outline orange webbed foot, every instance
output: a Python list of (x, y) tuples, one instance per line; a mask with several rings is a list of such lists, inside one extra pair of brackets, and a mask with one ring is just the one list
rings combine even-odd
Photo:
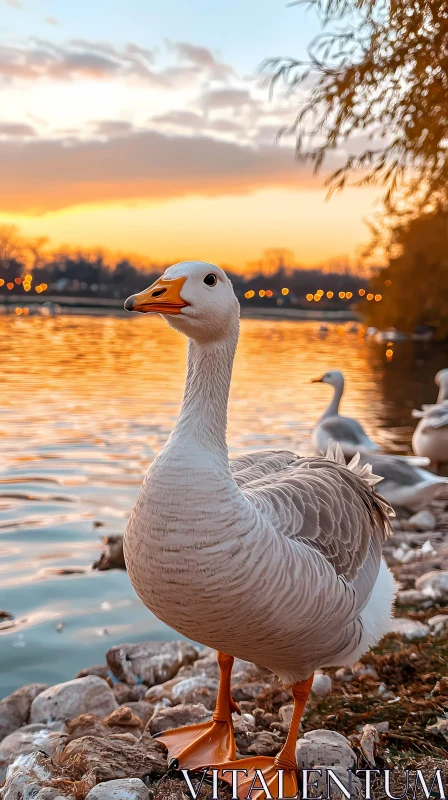
[(156, 737), (158, 741), (163, 743), (168, 748), (168, 763), (171, 768), (191, 770), (208, 767), (212, 765), (221, 765), (236, 758), (236, 749), (232, 721), (212, 721), (165, 731)]
[[(298, 787), (297, 769), (283, 766), (275, 758), (259, 756), (257, 757), (239, 759), (233, 762), (221, 765), (219, 778), (231, 785), (235, 796), (242, 800), (250, 796), (251, 800), (265, 800), (271, 798), (299, 798)], [(234, 774), (236, 770), (241, 771)]]

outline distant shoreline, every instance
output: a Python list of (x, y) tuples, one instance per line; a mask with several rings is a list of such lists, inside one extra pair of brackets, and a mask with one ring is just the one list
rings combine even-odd
[[(26, 296), (14, 296), (5, 298), (4, 306), (28, 306), (46, 303), (53, 303), (60, 306), (62, 314), (102, 316), (110, 314), (124, 316), (129, 314), (124, 309), (122, 300), (103, 298), (77, 297), (51, 295), (45, 296), (45, 300), (41, 297), (30, 297)], [(310, 321), (335, 322), (361, 321), (360, 316), (354, 311), (350, 309), (339, 310), (320, 310), (316, 308), (308, 309), (285, 307), (267, 307), (242, 305), (241, 314), (242, 318)]]

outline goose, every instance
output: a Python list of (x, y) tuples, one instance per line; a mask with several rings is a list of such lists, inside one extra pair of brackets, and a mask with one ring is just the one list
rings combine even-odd
[(335, 369), (324, 374), (322, 378), (312, 381), (327, 383), (334, 387), (334, 395), (329, 407), (317, 423), (312, 439), (316, 452), (320, 454), (325, 453), (330, 440), (338, 441), (346, 457), (352, 457), (357, 450), (360, 454), (360, 464), (370, 463), (374, 472), (383, 479), (381, 486), (381, 494), (393, 507), (397, 506), (410, 511), (418, 511), (427, 506), (446, 482), (444, 478), (438, 478), (423, 468), (430, 463), (428, 457), (389, 455), (375, 452), (380, 449), (369, 438), (357, 420), (339, 415), (338, 410), (344, 387), (344, 375)]
[[(214, 719), (206, 723), (165, 731), (158, 738), (167, 747), (170, 766), (194, 770), (216, 766), (222, 779), (230, 783), (236, 769), (238, 797), (264, 798), (267, 788), (275, 796), (293, 796), (298, 792), (295, 748), (301, 717), (311, 688), (314, 669), (326, 666), (352, 664), (388, 631), (396, 586), (381, 554), (382, 544), (391, 532), (389, 517), (394, 512), (374, 489), (378, 479), (368, 466), (360, 467), (356, 456), (347, 467), (340, 448), (333, 444), (325, 457), (301, 457), (288, 451), (259, 451), (229, 461), (226, 437), (228, 396), (239, 333), (239, 304), (224, 270), (205, 262), (184, 262), (169, 267), (151, 287), (125, 300), (127, 311), (161, 314), (167, 324), (188, 338), (187, 373), (181, 411), (167, 442), (148, 470), (125, 530), (124, 554), (130, 579), (141, 600), (159, 619), (185, 637), (215, 649), (221, 674)], [(239, 710), (231, 695), (231, 675), (234, 656), (269, 668), (293, 693), (294, 709), (285, 745), (275, 758), (259, 757), (237, 759), (232, 714)], [(153, 371), (164, 368), (159, 362), (143, 366)]]
[(421, 410), (413, 410), (412, 415), (420, 420), (413, 434), (412, 443), (414, 452), (419, 456), (425, 456), (429, 458), (434, 469), (437, 473), (442, 465), (448, 463), (448, 369), (442, 369), (435, 375), (435, 382), (439, 387), (437, 403), (432, 405), (423, 405)]
[(369, 452), (370, 453), (361, 453), (360, 464), (370, 463), (373, 471), (382, 478), (381, 489), (382, 496), (391, 504), (394, 509), (400, 508), (409, 512), (417, 512), (427, 507), (439, 493), (448, 483), (448, 478), (439, 477), (425, 469), (420, 464), (429, 464), (429, 459), (381, 454)]
[(330, 439), (339, 443), (345, 455), (352, 455), (361, 450), (375, 451), (379, 449), (378, 445), (372, 441), (358, 421), (352, 418), (339, 415), (339, 406), (344, 390), (344, 375), (338, 370), (329, 370), (320, 378), (313, 379), (312, 383), (323, 383), (332, 386), (334, 390), (332, 399), (327, 409), (319, 420), (312, 434), (312, 442), (316, 452), (319, 454), (326, 453)]

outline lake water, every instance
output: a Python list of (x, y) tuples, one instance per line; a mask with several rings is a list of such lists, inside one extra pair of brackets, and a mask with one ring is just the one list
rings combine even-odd
[[(0, 317), (1, 378), (0, 395), (0, 608), (14, 614), (15, 626), (0, 632), (0, 697), (29, 681), (55, 683), (73, 677), (81, 667), (104, 662), (104, 651), (115, 643), (177, 637), (145, 609), (135, 595), (125, 571), (96, 572), (89, 567), (101, 552), (100, 536), (121, 533), (148, 465), (165, 442), (175, 420), (181, 399), (185, 372), (186, 342), (158, 317), (136, 316), (27, 318)], [(373, 438), (392, 452), (408, 453), (414, 424), (410, 409), (435, 400), (434, 373), (448, 363), (446, 349), (425, 344), (396, 344), (391, 362), (385, 356), (386, 347), (365, 341), (361, 334), (349, 332), (350, 326), (330, 325), (328, 333), (320, 333), (318, 322), (264, 321), (244, 319), (235, 364), (229, 411), (229, 446), (232, 454), (255, 449), (282, 448), (310, 454), (309, 436), (315, 422), (330, 399), (331, 387), (309, 383), (329, 368), (343, 369), (347, 379), (342, 411), (359, 419)]]

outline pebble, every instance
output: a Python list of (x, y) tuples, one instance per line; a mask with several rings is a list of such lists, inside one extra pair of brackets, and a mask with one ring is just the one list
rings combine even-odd
[(431, 634), (436, 634), (440, 633), (446, 629), (448, 625), (448, 615), (439, 614), (429, 618), (427, 622), (431, 629)]
[(294, 710), (294, 705), (295, 704), (292, 703), (281, 706), (278, 713), (279, 714), (280, 720), (284, 728), (288, 729), (291, 723), (292, 718)]
[(376, 726), (367, 723), (363, 728), (360, 744), (361, 749), (370, 767), (375, 768), (376, 764), (376, 755), (378, 746), (380, 742), (379, 732)]
[(106, 549), (101, 555), (99, 559), (92, 564), (92, 569), (103, 571), (114, 569), (126, 569), (123, 547), (123, 535), (113, 535), (111, 536), (103, 537), (102, 541)]
[(198, 657), (197, 649), (185, 641), (172, 641), (170, 642), (151, 642), (132, 644), (125, 644), (113, 647), (107, 651), (106, 656), (107, 664), (114, 675), (121, 681), (130, 685), (143, 683), (150, 687), (156, 684), (162, 684), (174, 677), (182, 666), (193, 663)]
[(376, 728), (379, 733), (384, 733), (388, 731), (390, 726), (388, 721), (382, 721), (377, 723), (373, 723), (374, 727)]
[(212, 712), (202, 704), (188, 705), (179, 705), (172, 708), (163, 708), (156, 711), (149, 721), (148, 726), (151, 736), (169, 729), (205, 722), (211, 720), (212, 716)]
[(160, 778), (167, 770), (166, 751), (162, 744), (146, 736), (137, 741), (133, 738), (122, 737), (96, 738), (89, 735), (68, 743), (59, 759), (59, 764), (63, 770), (75, 762), (82, 765), (84, 771), (84, 779), (89, 775), (93, 774), (99, 783), (115, 780), (121, 778), (139, 778), (148, 777), (152, 779)]
[(407, 520), (407, 527), (411, 529), (423, 531), (430, 531), (435, 530), (436, 526), (436, 519), (433, 513), (426, 509), (418, 512), (412, 516)]
[(434, 724), (426, 727), (426, 731), (434, 734), (435, 733), (443, 736), (448, 743), (448, 718), (446, 717), (444, 718), (437, 718), (437, 722)]
[(0, 744), (0, 783), (5, 779), (7, 769), (15, 760), (20, 754), (29, 754), (39, 750), (45, 753), (49, 756), (53, 756), (57, 749), (65, 744), (66, 734), (63, 729), (64, 726), (59, 724), (60, 731), (55, 731), (45, 727), (40, 724), (33, 724), (18, 729), (4, 738)]
[(218, 680), (209, 677), (204, 673), (193, 677), (182, 680), (174, 685), (171, 691), (171, 697), (174, 703), (193, 704), (202, 703), (209, 709), (214, 710), (216, 703), (219, 685)]
[(431, 597), (435, 599), (439, 599), (448, 594), (448, 570), (432, 570), (416, 579), (415, 584), (416, 589), (423, 592), (427, 596)]
[(353, 666), (353, 672), (356, 677), (359, 678), (366, 676), (370, 676), (378, 681), (379, 677), (378, 672), (374, 666), (369, 664), (365, 664), (361, 662), (359, 662)]
[[(315, 769), (321, 770), (321, 776), (316, 771), (309, 775), (307, 795), (312, 798), (326, 798), (330, 796), (331, 800), (346, 800), (346, 795), (328, 773), (326, 766), (316, 765)], [(350, 794), (350, 800), (359, 800), (363, 797), (362, 784), (359, 778), (343, 767), (337, 765), (331, 767), (331, 771)]]
[(306, 732), (303, 737), (297, 741), (296, 748), (297, 763), (299, 768), (311, 768), (316, 765), (337, 766), (344, 768), (346, 770), (350, 769), (356, 765), (356, 756), (348, 741), (343, 735), (333, 731), (322, 729)]
[(407, 590), (399, 591), (397, 594), (396, 603), (400, 606), (421, 605), (424, 601), (428, 599), (427, 595), (421, 591), (413, 589), (409, 589)]
[(48, 685), (34, 683), (22, 687), (0, 701), (0, 741), (10, 733), (28, 723), (32, 703), (37, 696), (45, 690), (48, 689)]
[(2, 800), (30, 800), (35, 797), (42, 787), (43, 782), (49, 782), (53, 776), (48, 766), (49, 757), (39, 752), (34, 752), (29, 754), (24, 754), (18, 755), (7, 771), (6, 780), (2, 787)]
[(391, 620), (390, 632), (396, 633), (412, 640), (424, 638), (430, 631), (429, 626), (421, 622), (405, 618), (396, 617)]
[(397, 548), (392, 551), (392, 555), (395, 560), (396, 561), (402, 564), (406, 564), (418, 560), (421, 556), (421, 551), (416, 548), (410, 548), (408, 544), (403, 543)]
[(90, 713), (99, 717), (104, 718), (118, 707), (112, 690), (104, 680), (96, 676), (91, 675), (84, 678), (79, 678), (56, 685), (40, 693), (31, 704), (30, 722), (47, 722), (59, 719), (73, 719), (84, 713)]
[(150, 796), (149, 790), (140, 779), (129, 778), (105, 782), (99, 784), (91, 790), (87, 796), (86, 800), (149, 800)]
[(263, 731), (257, 735), (252, 743), (247, 749), (247, 753), (251, 755), (262, 756), (274, 756), (282, 750), (283, 743), (275, 734), (274, 732)]
[(348, 667), (342, 667), (337, 670), (335, 674), (335, 679), (338, 681), (349, 683), (353, 681), (354, 675), (353, 670)]
[(312, 688), (312, 692), (318, 697), (324, 697), (331, 693), (332, 687), (332, 682), (330, 676), (323, 673), (316, 672), (313, 679)]

